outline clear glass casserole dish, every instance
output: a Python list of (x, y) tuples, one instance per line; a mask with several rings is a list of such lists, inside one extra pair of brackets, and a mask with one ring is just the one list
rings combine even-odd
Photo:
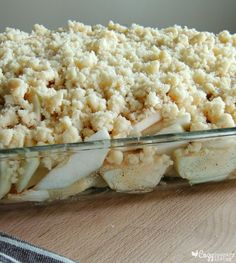
[(130, 193), (142, 193), (151, 191), (161, 186), (181, 182), (192, 184), (220, 181), (235, 178), (236, 174), (236, 128), (226, 128), (213, 130), (160, 134), (152, 136), (132, 137), (121, 139), (113, 139), (97, 140), (95, 135), (92, 141), (75, 143), (8, 149), (0, 149), (0, 207), (5, 207), (13, 203), (26, 203), (43, 204), (57, 200), (63, 200), (77, 196), (86, 196), (109, 189), (117, 192)]

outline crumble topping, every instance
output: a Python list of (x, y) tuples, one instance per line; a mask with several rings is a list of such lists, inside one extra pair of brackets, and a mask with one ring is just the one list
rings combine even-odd
[[(5, 32), (0, 34), (0, 147), (5, 148), (62, 143), (77, 142), (85, 139), (102, 129), (106, 129), (112, 138), (126, 137), (134, 134), (133, 126), (156, 113), (160, 115), (163, 122), (173, 122), (187, 112), (191, 117), (189, 127), (189, 131), (217, 128), (234, 127), (236, 120), (236, 34), (231, 34), (226, 30), (217, 35), (185, 27), (175, 26), (159, 30), (134, 24), (130, 27), (125, 27), (111, 22), (105, 27), (100, 25), (90, 26), (75, 22), (69, 21), (67, 27), (61, 28), (56, 31), (50, 30), (40, 25), (35, 25), (32, 33), (26, 33), (16, 29), (7, 28)], [(123, 157), (121, 153), (113, 152), (108, 159), (112, 163), (120, 163)], [(136, 156), (129, 156), (129, 162), (136, 164)]]

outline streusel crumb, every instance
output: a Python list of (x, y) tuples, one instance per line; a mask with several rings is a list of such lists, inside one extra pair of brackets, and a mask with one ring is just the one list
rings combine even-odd
[[(231, 127), (235, 126), (236, 118), (236, 36), (225, 30), (217, 35), (177, 26), (166, 28), (161, 30), (137, 25), (126, 27), (111, 22), (105, 27), (100, 25), (90, 26), (75, 22), (69, 21), (67, 27), (60, 28), (56, 31), (50, 30), (40, 25), (35, 25), (32, 33), (26, 33), (16, 29), (8, 28), (0, 36), (0, 147), (4, 148), (75, 142), (81, 141), (102, 129), (106, 129), (113, 139), (132, 135), (132, 126), (155, 113), (161, 114), (162, 120), (175, 121), (182, 113), (190, 113), (191, 117), (190, 130)], [(120, 157), (117, 152), (109, 160), (116, 162)], [(131, 156), (128, 160), (132, 163), (136, 163), (136, 159)]]

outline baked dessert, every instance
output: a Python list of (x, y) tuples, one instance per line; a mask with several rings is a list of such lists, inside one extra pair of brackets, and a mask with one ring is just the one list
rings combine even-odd
[[(100, 25), (88, 26), (81, 23), (69, 21), (67, 26), (56, 31), (50, 30), (41, 25), (35, 25), (34, 30), (30, 33), (8, 28), (0, 36), (0, 145), (2, 149), (71, 143), (99, 140), (105, 140), (141, 136), (235, 127), (236, 115), (236, 34), (231, 34), (227, 31), (216, 34), (178, 26), (161, 29), (143, 27), (135, 24), (128, 28), (111, 22), (105, 27)], [(198, 142), (190, 143), (186, 141), (142, 147), (141, 149), (112, 149), (106, 148), (74, 153), (69, 152), (62, 154), (55, 153), (41, 154), (34, 152), (25, 153), (24, 158), (14, 157), (0, 159), (0, 199), (41, 201), (68, 197), (92, 187), (103, 187), (108, 185), (112, 190), (130, 192), (150, 191), (159, 183), (162, 177), (174, 171), (176, 175), (189, 180), (193, 183), (224, 179), (234, 172), (236, 168), (235, 138), (205, 143)], [(230, 159), (229, 165), (224, 165), (225, 161)], [(206, 166), (206, 157), (209, 161)]]

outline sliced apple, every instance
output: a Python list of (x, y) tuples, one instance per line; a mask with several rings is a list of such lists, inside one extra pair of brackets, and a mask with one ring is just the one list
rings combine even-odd
[[(157, 153), (160, 154), (170, 154), (176, 149), (182, 147), (184, 147), (189, 143), (185, 141), (177, 141), (175, 142), (165, 143), (161, 143), (157, 144), (156, 149), (157, 147)], [(159, 132), (156, 134), (162, 134), (177, 133), (184, 132), (184, 131), (183, 127), (179, 124), (174, 124), (168, 127), (164, 128)]]
[(40, 121), (41, 119), (41, 106), (39, 98), (37, 94), (34, 94), (32, 98), (33, 108), (34, 111), (36, 115), (37, 121)]
[(204, 147), (209, 148), (213, 148), (217, 149), (216, 148), (220, 149), (222, 148), (224, 149), (230, 147), (234, 145), (236, 148), (236, 142), (235, 138), (233, 138), (227, 137), (229, 138), (214, 139), (210, 139), (202, 140), (203, 143), (204, 141)]
[[(47, 189), (52, 189), (63, 188), (67, 187), (71, 185), (80, 179), (89, 175), (99, 169), (102, 165), (105, 159), (109, 149), (104, 148), (100, 149), (81, 151), (72, 155), (67, 163), (62, 166), (58, 166), (51, 170), (34, 188), (39, 190)], [(110, 139), (109, 133), (105, 130), (101, 130), (96, 133), (90, 137), (89, 137), (87, 141)]]
[(28, 183), (27, 187), (25, 188), (31, 188), (38, 184), (48, 173), (49, 171), (48, 169), (40, 165), (33, 175)]
[(160, 121), (162, 118), (161, 114), (158, 112), (155, 113), (149, 116), (141, 121), (137, 123), (133, 126), (133, 129), (138, 132), (141, 132), (154, 124)]
[(107, 185), (106, 183), (101, 176), (97, 175), (91, 175), (86, 177), (85, 177), (76, 182), (69, 186), (65, 188), (55, 189), (48, 190), (50, 195), (50, 199), (52, 200), (59, 199), (65, 199), (71, 196), (74, 196), (92, 187), (98, 187), (98, 188), (102, 187), (106, 187)]
[(107, 183), (110, 188), (116, 191), (121, 192), (147, 192), (153, 190), (160, 181), (162, 177), (167, 169), (172, 163), (169, 157), (165, 155), (155, 158), (153, 163), (149, 164), (143, 163), (136, 165), (127, 165), (123, 164), (115, 166), (111, 165), (107, 165), (106, 167), (102, 168), (100, 172), (103, 178)]
[(28, 190), (18, 194), (8, 194), (7, 196), (7, 200), (13, 201), (16, 202), (33, 201), (31, 202), (41, 202), (49, 200), (49, 194), (47, 190)]
[(186, 113), (180, 116), (174, 121), (173, 120), (173, 124), (178, 124), (180, 125), (185, 129), (189, 128), (191, 120), (191, 115), (188, 113)]
[(176, 133), (184, 132), (184, 131), (183, 127), (179, 124), (175, 124), (171, 125), (160, 130), (157, 134), (157, 135), (161, 134), (165, 134)]
[(10, 170), (6, 160), (1, 160), (0, 163), (0, 199), (2, 198), (10, 191), (12, 183), (11, 184), (12, 174), (11, 170)]
[(236, 170), (236, 155), (235, 146), (231, 147), (219, 148), (209, 148), (203, 147), (199, 152), (189, 153), (182, 149), (179, 149), (174, 152), (175, 168), (176, 170), (182, 178), (188, 179), (191, 184), (195, 184), (200, 183), (212, 181), (218, 181), (222, 180), (226, 178)]
[(189, 128), (191, 120), (191, 115), (188, 113), (186, 113), (178, 117), (174, 120), (170, 121), (162, 121), (158, 122), (147, 128), (143, 131), (142, 130), (142, 135), (146, 136), (147, 135), (152, 135), (159, 134), (160, 131), (167, 128), (172, 126), (174, 125), (178, 125), (182, 127), (184, 131), (185, 130)]
[(162, 120), (142, 131), (142, 135), (144, 136), (148, 136), (157, 134), (164, 126), (165, 128), (165, 122)]
[(16, 185), (16, 189), (18, 193), (23, 191), (27, 186), (31, 178), (34, 174), (38, 167), (40, 162), (38, 157), (34, 157), (32, 158), (28, 158), (26, 161), (25, 165), (23, 166), (24, 174), (21, 176), (19, 178)]

